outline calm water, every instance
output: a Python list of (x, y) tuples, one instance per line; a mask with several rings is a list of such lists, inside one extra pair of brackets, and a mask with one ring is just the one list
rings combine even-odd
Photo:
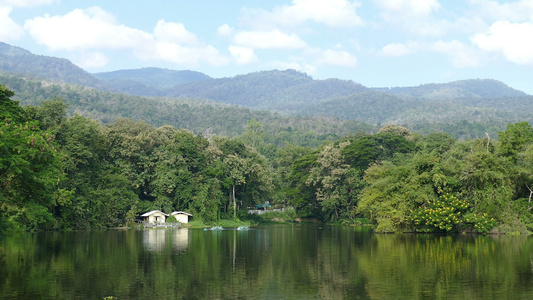
[(374, 234), (349, 227), (304, 225), (282, 225), (260, 228), (244, 232), (232, 230), (212, 231), (179, 229), (125, 230), (11, 234), (0, 241), (0, 299), (103, 299), (106, 295), (122, 299), (533, 299), (533, 238), (522, 237), (446, 236), (424, 235), (388, 235)]

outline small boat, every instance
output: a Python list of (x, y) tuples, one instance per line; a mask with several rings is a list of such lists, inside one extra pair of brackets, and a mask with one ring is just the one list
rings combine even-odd
[(249, 230), (249, 227), (247, 226), (239, 226), (237, 229), (237, 230), (242, 231)]
[(211, 230), (223, 230), (223, 227), (221, 226), (213, 226), (210, 228), (204, 228), (204, 231)]

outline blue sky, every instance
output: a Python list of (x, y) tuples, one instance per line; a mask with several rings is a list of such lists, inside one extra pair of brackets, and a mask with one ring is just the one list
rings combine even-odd
[(246, 1), (229, 0), (225, 1), (111, 0), (94, 1), (66, 0), (0, 0), (0, 41), (27, 49), (35, 54), (67, 58), (89, 72), (97, 72), (148, 67), (159, 67), (178, 70), (196, 70), (216, 78), (233, 76), (257, 71), (290, 68), (305, 72), (316, 79), (334, 78), (349, 79), (369, 87), (415, 86), (427, 83), (437, 83), (474, 78), (489, 78), (499, 80), (514, 88), (533, 94), (533, 0), (509, 1), (475, 0), (389, 0), (355, 1), (340, 0)]

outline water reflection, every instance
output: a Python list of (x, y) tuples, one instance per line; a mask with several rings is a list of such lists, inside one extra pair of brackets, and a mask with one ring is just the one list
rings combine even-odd
[(172, 244), (173, 242), (173, 248), (178, 251), (183, 251), (187, 250), (189, 242), (189, 229), (183, 228), (182, 229), (178, 229), (173, 231), (173, 239)]
[(355, 230), (351, 227), (300, 225), (285, 225), (260, 228), (244, 232), (227, 230), (215, 232), (211, 231), (179, 229), (155, 229), (140, 231), (93, 231), (20, 234), (9, 236), (0, 241), (0, 299), (101, 299), (105, 296), (114, 296), (120, 299), (342, 299), (533, 299), (533, 238), (515, 237), (408, 235), (379, 235)]
[(164, 249), (170, 245), (172, 245), (172, 248), (177, 251), (182, 251), (187, 250), (189, 242), (189, 230), (184, 228), (180, 229), (148, 229), (142, 231), (142, 238), (143, 244), (146, 250), (152, 252), (160, 252)]

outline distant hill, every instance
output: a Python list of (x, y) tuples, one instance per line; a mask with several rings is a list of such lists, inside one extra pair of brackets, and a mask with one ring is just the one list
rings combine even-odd
[(23, 105), (36, 105), (42, 100), (58, 97), (64, 99), (69, 104), (68, 113), (71, 115), (75, 113), (99, 120), (104, 124), (112, 122), (120, 117), (124, 117), (144, 121), (155, 126), (171, 125), (178, 128), (183, 128), (205, 136), (215, 135), (232, 137), (244, 133), (248, 121), (255, 119), (261, 123), (265, 131), (274, 135), (279, 135), (279, 141), (282, 145), (284, 140), (299, 131), (303, 139), (308, 135), (323, 136), (317, 139), (324, 139), (330, 136), (342, 136), (360, 131), (375, 132), (380, 128), (354, 120), (339, 120), (335, 118), (313, 117), (282, 116), (273, 112), (252, 110), (247, 108), (219, 103), (209, 100), (194, 98), (142, 97), (104, 91), (82, 86), (62, 83), (54, 84), (45, 81), (4, 74), (0, 73), (0, 82), (16, 93), (12, 100), (18, 101)]
[[(417, 87), (368, 88), (352, 81), (336, 79), (316, 80), (304, 73), (293, 70), (271, 70), (215, 79), (199, 72), (149, 68), (90, 74), (65, 59), (35, 55), (23, 49), (0, 43), (0, 82), (16, 92), (16, 99), (25, 104), (37, 104), (39, 100), (60, 96), (70, 103), (70, 113), (76, 112), (108, 123), (120, 116), (148, 122), (156, 126), (167, 124), (200, 132), (232, 136), (242, 132), (248, 119), (255, 118), (271, 130), (311, 130), (319, 134), (343, 134), (359, 128), (373, 130), (383, 124), (395, 123), (420, 132), (446, 131), (460, 138), (470, 138), (483, 137), (487, 131), (493, 137), (510, 123), (521, 121), (533, 122), (533, 96), (511, 88), (499, 81), (488, 79), (463, 80), (439, 84), (424, 84)], [(158, 96), (150, 98), (142, 96)]]
[(433, 100), (443, 100), (465, 98), (490, 98), (513, 97), (517, 97), (526, 96), (526, 93), (511, 88), (500, 81), (489, 79), (471, 79), (469, 80), (463, 80), (439, 84), (425, 84), (415, 87), (376, 88), (376, 90), (395, 95)]
[(92, 87), (100, 87), (102, 86), (98, 79), (97, 79), (81, 68), (75, 65), (66, 59), (46, 56), (36, 55), (26, 50), (19, 47), (15, 47), (2, 42), (0, 42), (0, 70), (6, 72), (18, 74), (45, 79), (59, 81), (67, 83), (77, 84)]
[(279, 70), (263, 71), (227, 78), (215, 79), (178, 86), (167, 91), (167, 96), (176, 96), (199, 97), (210, 99), (219, 102), (239, 105), (256, 109), (274, 110), (284, 112), (298, 110), (303, 106), (318, 102), (333, 97), (345, 96), (370, 90), (369, 89), (352, 81), (336, 79), (316, 80), (304, 73), (289, 69), (283, 71)]
[(175, 97), (175, 96), (198, 97), (210, 99), (219, 102), (230, 104), (235, 104), (248, 107), (256, 107), (260, 105), (264, 96), (274, 92), (313, 81), (313, 79), (305, 74), (292, 70), (279, 71), (278, 69), (273, 71), (264, 71), (235, 76), (236, 77), (215, 79), (208, 81), (196, 82), (175, 87), (167, 91), (166, 96)]
[(150, 67), (146, 68), (97, 73), (92, 75), (107, 84), (108, 89), (119, 92), (123, 92), (128, 94), (150, 96), (154, 96), (163, 94), (163, 90), (190, 83), (204, 81), (212, 79), (211, 77), (199, 72), (187, 70), (180, 70), (182, 71)]
[(425, 102), (418, 99), (407, 98), (407, 99), (396, 96), (369, 90), (365, 92), (342, 97), (338, 97), (303, 107), (299, 113), (303, 115), (320, 115), (330, 117), (336, 117), (342, 119), (350, 119), (363, 120), (368, 123), (373, 124), (383, 123), (392, 118), (398, 118), (408, 111), (417, 107), (426, 106)]

